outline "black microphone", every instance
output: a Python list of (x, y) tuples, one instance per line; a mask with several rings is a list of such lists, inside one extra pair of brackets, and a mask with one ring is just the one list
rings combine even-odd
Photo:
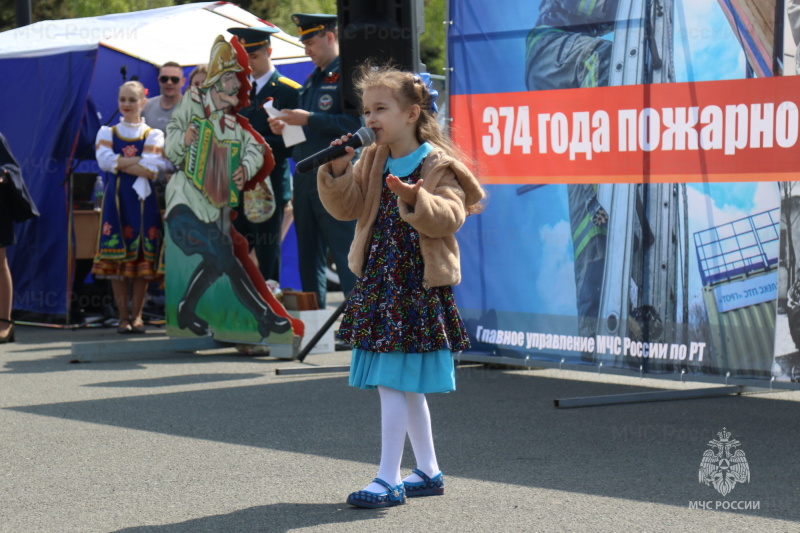
[(362, 127), (348, 140), (341, 145), (331, 146), (297, 163), (296, 170), (300, 173), (305, 173), (309, 172), (315, 168), (333, 160), (346, 154), (345, 148), (349, 146), (355, 149), (371, 145), (375, 140), (375, 134), (373, 130), (366, 127)]

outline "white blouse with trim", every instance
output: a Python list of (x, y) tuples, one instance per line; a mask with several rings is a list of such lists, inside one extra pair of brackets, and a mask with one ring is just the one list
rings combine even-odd
[[(156, 173), (160, 170), (164, 170), (167, 165), (163, 155), (164, 143), (164, 135), (161, 130), (152, 128), (145, 141), (144, 151), (141, 155), (140, 165)], [(112, 127), (102, 126), (96, 137), (96, 159), (100, 168), (106, 171), (116, 173), (118, 158), (122, 156), (113, 152)], [(143, 121), (133, 126), (121, 120), (116, 127), (118, 135), (124, 139), (139, 140), (143, 135), (146, 125)]]

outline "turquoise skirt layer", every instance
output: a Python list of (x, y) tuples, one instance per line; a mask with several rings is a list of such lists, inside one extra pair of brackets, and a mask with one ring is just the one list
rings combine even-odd
[(366, 389), (374, 389), (379, 386), (407, 392), (426, 393), (450, 392), (455, 390), (455, 377), (452, 351), (445, 349), (422, 353), (407, 353), (396, 351), (385, 353), (372, 352), (356, 348), (352, 354), (349, 381), (350, 386)]

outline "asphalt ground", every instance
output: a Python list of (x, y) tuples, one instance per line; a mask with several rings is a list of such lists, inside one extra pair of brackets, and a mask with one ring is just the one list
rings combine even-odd
[[(378, 393), (349, 388), (346, 372), (279, 375), (276, 370), (349, 364), (349, 351), (308, 356), (303, 363), (272, 358), (243, 356), (228, 348), (196, 353), (119, 351), (89, 363), (73, 363), (72, 342), (135, 342), (108, 329), (52, 329), (19, 326), (16, 343), (0, 345), (0, 532), (347, 532), (408, 531), (481, 532), (530, 531), (559, 532), (676, 531), (681, 532), (800, 531), (799, 392), (787, 391), (556, 410), (553, 400), (644, 391), (707, 388), (708, 383), (685, 383), (562, 370), (492, 368), (468, 363), (457, 368), (457, 392), (429, 397), (439, 462), (445, 473), (446, 495), (414, 499), (402, 506), (379, 510), (354, 509), (344, 503), (348, 493), (366, 486), (375, 475), (381, 446)], [(725, 428), (740, 442), (750, 468), (750, 482), (736, 484), (726, 496), (699, 481), (698, 471), (708, 442)], [(415, 467), (409, 445), (402, 464), (406, 473)], [(150, 326), (145, 339), (165, 337), (163, 330)]]

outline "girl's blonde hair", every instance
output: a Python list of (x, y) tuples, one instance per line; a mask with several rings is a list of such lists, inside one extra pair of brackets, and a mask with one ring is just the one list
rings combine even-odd
[(356, 76), (355, 87), (361, 97), (366, 89), (381, 88), (389, 89), (404, 109), (413, 105), (418, 105), (421, 110), (416, 126), (415, 133), (417, 141), (421, 143), (428, 142), (438, 147), (452, 157), (461, 159), (462, 155), (453, 147), (447, 134), (439, 127), (432, 109), (431, 95), (422, 79), (412, 73), (398, 70), (392, 66), (376, 66), (368, 61), (358, 69)]
[[(359, 67), (356, 74), (355, 88), (361, 98), (367, 89), (385, 88), (391, 91), (393, 95), (404, 108), (417, 104), (421, 111), (415, 130), (416, 139), (420, 144), (427, 141), (443, 151), (449, 156), (461, 162), (469, 168), (475, 168), (475, 162), (452, 143), (449, 136), (437, 123), (432, 107), (432, 100), (431, 95), (423, 80), (418, 76), (412, 73), (399, 70), (391, 65), (377, 66), (368, 61)], [(482, 211), (484, 206), (485, 200), (477, 204), (466, 207), (470, 214), (476, 214)]]
[(128, 81), (123, 83), (120, 87), (119, 92), (124, 88), (128, 88), (138, 95), (138, 100), (144, 100), (146, 97), (145, 89), (143, 85), (138, 81)]
[(188, 78), (190, 87), (192, 84), (193, 78), (197, 75), (202, 74), (207, 75), (208, 71), (208, 68), (206, 64), (199, 64), (192, 70)]

